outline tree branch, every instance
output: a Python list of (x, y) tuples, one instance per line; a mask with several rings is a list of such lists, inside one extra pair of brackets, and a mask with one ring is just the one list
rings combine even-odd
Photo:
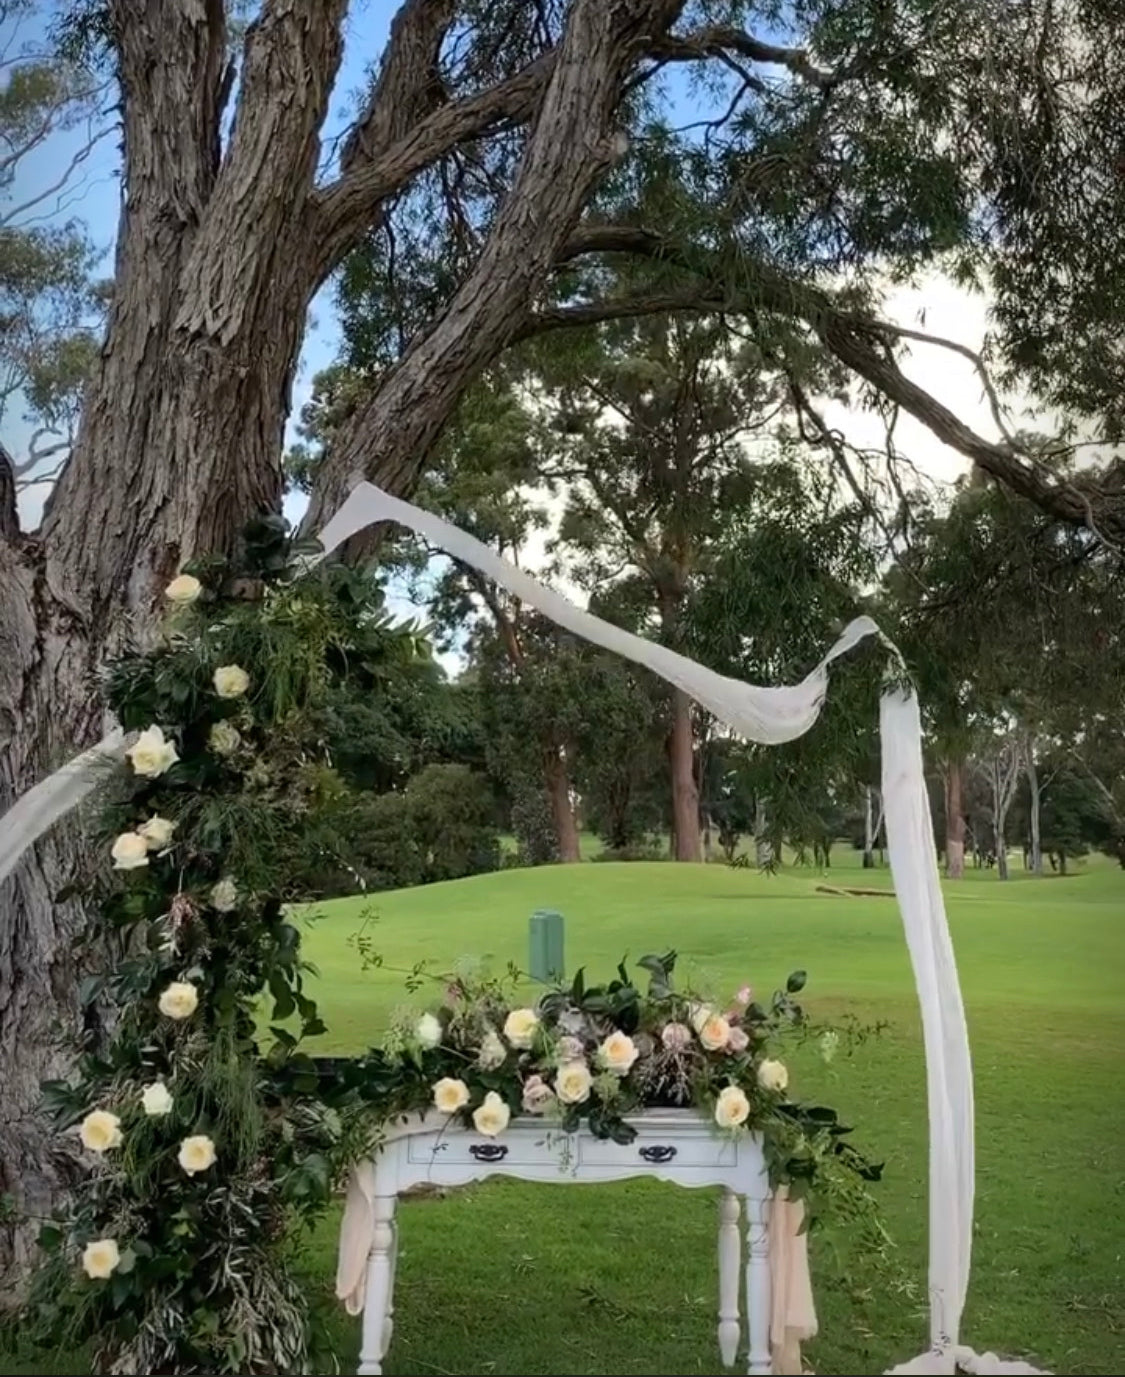
[(683, 0), (572, 0), (565, 30), (511, 189), (502, 204), (475, 265), (434, 327), (411, 346), (374, 396), (356, 411), (320, 467), (304, 529), (319, 530), (360, 476), (370, 476), (397, 494), (411, 491), (429, 451), (466, 387), (508, 344), (526, 316), (527, 303), (539, 294), (594, 187), (625, 148), (613, 128), (623, 81), (643, 39), (674, 21)]
[[(891, 353), (890, 342), (899, 336), (920, 337), (919, 333), (838, 307), (826, 291), (786, 275), (764, 263), (745, 262), (740, 265), (740, 285), (732, 288), (717, 263), (689, 261), (683, 251), (648, 229), (626, 225), (586, 225), (571, 236), (558, 258), (561, 264), (588, 253), (626, 252), (680, 266), (689, 274), (686, 284), (674, 290), (545, 311), (527, 317), (519, 332), (522, 339), (554, 329), (679, 310), (734, 314), (757, 310), (801, 321), (813, 330), (827, 349), (890, 401), (922, 422), (937, 438), (962, 454), (993, 478), (1058, 520), (1087, 527), (1107, 545), (1125, 539), (1125, 512), (1119, 495), (1069, 478), (1058, 479), (1046, 466), (1017, 452), (1011, 444), (989, 441), (967, 425), (939, 400), (906, 376)], [(937, 336), (925, 336), (926, 341), (941, 347), (951, 344)], [(1093, 503), (1102, 504), (1095, 515)]]
[(322, 227), (323, 256), (334, 263), (373, 222), (380, 202), (397, 193), (412, 179), (460, 144), (500, 127), (525, 122), (533, 116), (553, 70), (554, 53), (548, 53), (515, 75), (477, 95), (442, 104), (370, 158), (355, 159), (338, 180), (313, 197)]
[(649, 56), (665, 61), (692, 61), (733, 52), (753, 62), (785, 67), (800, 79), (821, 90), (830, 90), (844, 78), (840, 73), (820, 68), (812, 63), (806, 50), (781, 46), (765, 42), (735, 27), (715, 25), (705, 27), (685, 35), (661, 37), (648, 47)]

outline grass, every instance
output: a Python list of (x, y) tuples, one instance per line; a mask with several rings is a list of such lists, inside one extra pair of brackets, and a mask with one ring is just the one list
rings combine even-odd
[[(926, 1110), (919, 1022), (897, 908), (891, 899), (817, 894), (820, 872), (789, 868), (773, 878), (742, 870), (651, 863), (513, 871), (381, 896), (368, 935), (387, 965), (363, 972), (353, 942), (365, 904), (347, 899), (324, 907), (306, 940), (321, 973), (317, 994), (331, 1033), (317, 1044), (323, 1053), (358, 1051), (374, 1040), (389, 1010), (406, 999), (401, 973), (424, 955), (445, 968), (466, 952), (526, 964), (527, 915), (540, 906), (565, 913), (568, 966), (608, 972), (620, 957), (675, 946), (684, 975), (730, 991), (747, 980), (768, 991), (796, 966), (809, 969), (809, 1011), (891, 1022), (890, 1030), (859, 1057), (831, 1066), (799, 1062), (795, 1089), (825, 1097), (852, 1117), (857, 1143), (888, 1162), (880, 1196), (898, 1252), (901, 1287), (879, 1285), (863, 1256), (832, 1257), (824, 1239), (814, 1244), (814, 1281), (822, 1331), (806, 1356), (821, 1373), (879, 1373), (925, 1346)], [(1019, 1354), (1056, 1373), (1117, 1373), (1124, 1362), (1122, 1285), (1125, 1219), (1122, 974), (1125, 951), (1125, 873), (1095, 861), (1074, 877), (999, 881), (980, 871), (946, 891), (973, 1042), (977, 1093), (978, 1189), (974, 1267), (963, 1337), (975, 1346)], [(442, 1198), (404, 1203), (395, 1333), (387, 1373), (716, 1373), (714, 1196), (640, 1182), (585, 1191), (497, 1182)], [(355, 1371), (359, 1329), (331, 1301), (336, 1216), (303, 1245), (302, 1263), (323, 1329), (317, 1371)], [(841, 852), (828, 883), (890, 886), (887, 872), (863, 872)], [(45, 1371), (15, 1362), (5, 1372)]]

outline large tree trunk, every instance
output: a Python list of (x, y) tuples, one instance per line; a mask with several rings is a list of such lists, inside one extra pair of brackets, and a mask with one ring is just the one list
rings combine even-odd
[(544, 775), (557, 837), (559, 860), (563, 863), (575, 863), (581, 860), (580, 836), (571, 797), (569, 773), (564, 752), (557, 747), (550, 747), (544, 754)]
[(701, 835), (699, 811), (699, 796), (695, 775), (694, 731), (691, 699), (677, 688), (672, 693), (672, 715), (668, 746), (672, 791), (674, 860), (698, 863), (701, 859)]
[(951, 757), (945, 764), (946, 861), (946, 874), (949, 879), (962, 879), (964, 875), (965, 821), (963, 813), (963, 779), (964, 761), (958, 757)]
[[(341, 54), (346, 0), (262, 0), (238, 69), (236, 118), (224, 108), (232, 86), (223, 0), (107, 0), (107, 15), (117, 52), (124, 130), (123, 196), (112, 310), (98, 374), (89, 387), (81, 432), (35, 539), (18, 533), (6, 460), (0, 482), (0, 814), (33, 783), (101, 734), (98, 675), (107, 655), (151, 634), (162, 586), (184, 561), (201, 552), (229, 553), (240, 528), (256, 512), (280, 506), (282, 432), (307, 304), (326, 277), (380, 216), (380, 205), (462, 141), (524, 121), (531, 125), (517, 173), (478, 260), (451, 302), (362, 407), (328, 463), (311, 507), (314, 530), (360, 475), (406, 493), (462, 392), (520, 326), (600, 176), (622, 149), (613, 125), (624, 78), (641, 54), (640, 39), (660, 33), (682, 8), (678, 0), (573, 0), (559, 48), (493, 88), (433, 106), (432, 63), (455, 12), (448, 0), (402, 0), (371, 103), (345, 146), (337, 181), (317, 187), (321, 129)], [(84, 920), (78, 905), (53, 901), (79, 850), (73, 819), (41, 841), (0, 890), (0, 1186), (26, 1214), (42, 1212), (56, 1198), (64, 1174), (36, 1109), (40, 1079), (64, 1072), (78, 1015), (71, 942)], [(22, 1270), (33, 1228), (21, 1228), (0, 1241), (0, 1275)]]

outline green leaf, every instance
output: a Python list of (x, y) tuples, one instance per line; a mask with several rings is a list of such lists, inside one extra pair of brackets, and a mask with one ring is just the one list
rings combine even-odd
[(270, 972), (268, 983), (270, 992), (274, 1000), (274, 1006), (271, 1016), (272, 1020), (286, 1019), (294, 1013), (296, 1006), (293, 995), (280, 970), (274, 970)]
[(787, 979), (786, 986), (787, 991), (791, 994), (799, 993), (805, 986), (807, 981), (807, 972), (804, 970), (796, 970), (789, 975)]

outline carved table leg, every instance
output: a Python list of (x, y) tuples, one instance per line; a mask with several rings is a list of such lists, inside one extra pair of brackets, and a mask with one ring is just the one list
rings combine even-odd
[(373, 1199), (374, 1221), (372, 1243), (368, 1263), (362, 1342), (358, 1372), (361, 1377), (378, 1377), (382, 1372), (382, 1357), (385, 1351), (384, 1336), (387, 1331), (392, 1304), (393, 1254), (395, 1239), (394, 1217), (396, 1197), (383, 1195)]
[(390, 1257), (390, 1274), (387, 1306), (381, 1348), (381, 1358), (385, 1359), (392, 1340), (394, 1325), (394, 1295), (397, 1272), (397, 1266), (399, 1246), (399, 1227), (396, 1220), (392, 1220), (390, 1224), (393, 1233)]
[(747, 1223), (747, 1263), (746, 1282), (749, 1347), (748, 1373), (753, 1377), (767, 1377), (771, 1372), (770, 1324), (771, 1320), (771, 1284), (768, 1245), (768, 1227), (769, 1201), (746, 1198)]
[(724, 1190), (720, 1199), (719, 1210), (720, 1214), (718, 1250), (719, 1284), (718, 1339), (723, 1366), (732, 1367), (736, 1360), (740, 1338), (739, 1293), (741, 1262), (741, 1244), (739, 1227), (740, 1205), (739, 1198), (733, 1191)]

